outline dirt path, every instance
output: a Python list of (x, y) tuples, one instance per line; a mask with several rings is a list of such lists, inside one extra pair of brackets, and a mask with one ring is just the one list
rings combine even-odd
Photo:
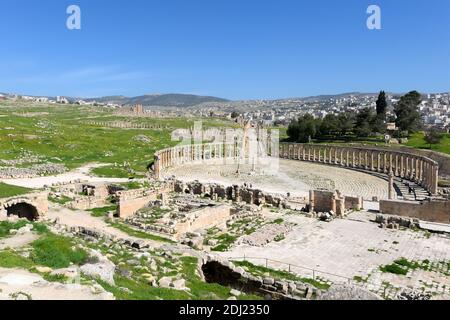
[(109, 293), (101, 292), (96, 293), (91, 286), (77, 284), (69, 284), (53, 283), (45, 281), (41, 276), (31, 273), (28, 271), (17, 269), (6, 269), (0, 268), (0, 300), (22, 299), (43, 300), (114, 300), (113, 296)]
[[(143, 240), (129, 235), (111, 226), (105, 222), (102, 218), (92, 217), (88, 212), (80, 210), (73, 210), (62, 207), (53, 204), (45, 218), (51, 220), (58, 219), (59, 224), (65, 225), (71, 227), (83, 227), (96, 230), (103, 233), (113, 236), (120, 239), (124, 239)], [(146, 244), (154, 248), (157, 248), (165, 244), (160, 242), (149, 240), (144, 240)]]
[(33, 178), (13, 179), (1, 179), (0, 182), (2, 182), (11, 185), (29, 188), (39, 189), (44, 187), (46, 185), (51, 185), (57, 183), (67, 183), (71, 181), (80, 180), (90, 182), (90, 183), (101, 182), (120, 183), (129, 181), (128, 179), (120, 178), (108, 178), (96, 177), (90, 174), (91, 169), (107, 166), (109, 164), (89, 164), (84, 166), (63, 174), (50, 176)]
[(39, 237), (38, 235), (34, 233), (28, 232), (28, 233), (17, 235), (4, 239), (0, 239), (0, 250), (3, 250), (8, 248), (13, 249), (23, 247), (34, 241), (38, 239)]

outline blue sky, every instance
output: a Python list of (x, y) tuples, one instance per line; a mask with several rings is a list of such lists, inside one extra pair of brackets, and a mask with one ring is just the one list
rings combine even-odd
[[(41, 0), (0, 0), (0, 92), (15, 92), (37, 95), (61, 95), (87, 97), (123, 94), (128, 96), (155, 93), (188, 93), (219, 96), (231, 99), (275, 98), (348, 92), (352, 91), (373, 92), (383, 89), (388, 91), (403, 92), (415, 89), (424, 92), (437, 92), (450, 91), (450, 1), (445, 0), (233, 0)], [(66, 28), (66, 8), (72, 4), (80, 5), (82, 13), (82, 30), (72, 32)], [(382, 12), (382, 30), (372, 31), (366, 28), (366, 9), (371, 4), (380, 5)]]

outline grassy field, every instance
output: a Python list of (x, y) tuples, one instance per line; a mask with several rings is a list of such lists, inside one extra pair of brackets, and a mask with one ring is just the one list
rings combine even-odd
[(6, 184), (0, 182), (0, 198), (6, 198), (15, 196), (28, 193), (32, 191), (34, 191), (33, 190), (21, 187), (13, 186)]
[(450, 155), (450, 134), (446, 134), (439, 144), (435, 145), (431, 145), (431, 149), (430, 149), (430, 145), (424, 140), (424, 133), (418, 133), (411, 136), (408, 143), (407, 142), (407, 146), (419, 149), (423, 149), (431, 150), (443, 153)]
[[(177, 119), (131, 118), (115, 116), (111, 110), (91, 107), (70, 105), (51, 105), (26, 102), (0, 101), (0, 160), (30, 159), (14, 166), (28, 167), (33, 164), (49, 162), (59, 164), (64, 164), (69, 170), (86, 164), (95, 162), (111, 164), (118, 164), (95, 169), (94, 173), (101, 176), (120, 177), (140, 176), (144, 174), (148, 165), (152, 162), (155, 151), (175, 145), (177, 141), (171, 141), (171, 132), (176, 129), (193, 127), (194, 122), (201, 119)], [(106, 128), (85, 124), (89, 121), (121, 121), (145, 123), (151, 125), (160, 125), (168, 128), (163, 130)], [(231, 122), (214, 119), (203, 120), (203, 128), (224, 126), (228, 127), (233, 126)], [(130, 166), (122, 166), (125, 161)], [(142, 135), (147, 139), (139, 139)]]

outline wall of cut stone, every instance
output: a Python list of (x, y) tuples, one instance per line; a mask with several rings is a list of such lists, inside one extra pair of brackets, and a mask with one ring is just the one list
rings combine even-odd
[(38, 218), (45, 216), (48, 212), (49, 207), (48, 196), (48, 192), (41, 192), (39, 193), (35, 193), (2, 199), (0, 199), (0, 220), (3, 219), (3, 220), (7, 218), (7, 208), (13, 205), (21, 203), (25, 203), (31, 205), (37, 209)]
[(217, 226), (225, 225), (227, 221), (231, 219), (231, 207), (226, 205), (222, 205), (217, 207), (209, 207), (190, 213), (187, 221), (181, 223), (177, 223), (175, 227), (176, 232), (178, 237), (189, 232), (193, 232), (199, 230), (206, 229)]
[(207, 195), (213, 199), (219, 198), (233, 201), (234, 202), (243, 202), (254, 205), (262, 205), (267, 204), (276, 207), (282, 206), (286, 199), (284, 197), (266, 193), (261, 190), (238, 186), (239, 185), (230, 186), (226, 187), (218, 184), (204, 184), (196, 181), (196, 182), (187, 183), (180, 181), (176, 181), (174, 187), (174, 191), (180, 193), (187, 193), (204, 196)]
[(345, 196), (345, 209), (348, 210), (354, 210), (358, 211), (364, 209), (364, 205), (363, 198), (361, 197), (353, 197)]
[(383, 214), (415, 218), (425, 221), (450, 224), (450, 201), (440, 200), (416, 202), (388, 200), (382, 200), (380, 203), (380, 212)]

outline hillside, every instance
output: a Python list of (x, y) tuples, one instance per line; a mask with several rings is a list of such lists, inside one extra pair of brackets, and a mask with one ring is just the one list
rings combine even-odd
[(197, 105), (202, 103), (213, 102), (227, 102), (228, 100), (220, 98), (214, 97), (193, 95), (183, 94), (163, 94), (159, 95), (144, 95), (135, 97), (115, 96), (102, 97), (98, 98), (87, 99), (87, 101), (94, 101), (106, 103), (113, 103), (126, 105), (130, 105), (141, 104), (145, 106), (167, 106), (188, 107)]

